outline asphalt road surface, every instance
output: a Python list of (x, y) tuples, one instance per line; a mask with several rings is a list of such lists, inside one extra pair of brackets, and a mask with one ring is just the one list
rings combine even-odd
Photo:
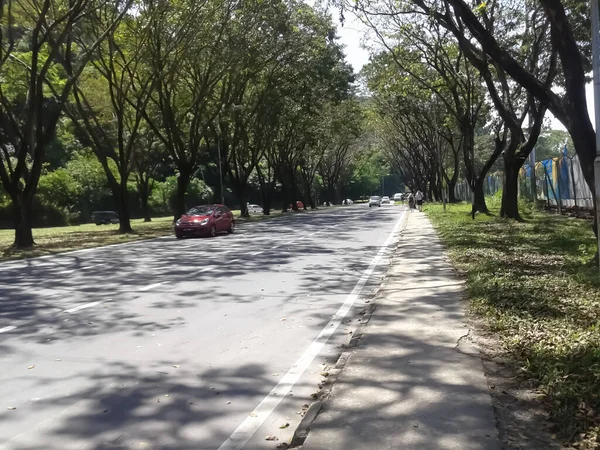
[[(205, 239), (164, 238), (0, 265), (0, 448), (13, 450), (128, 449), (270, 449), (289, 438), (302, 416), (298, 414), (318, 388), (324, 366), (334, 362), (351, 335), (369, 298), (380, 284), (405, 208), (352, 206), (307, 214), (297, 214), (259, 223), (240, 225), (237, 234)], [(272, 434), (280, 441), (264, 440)]]

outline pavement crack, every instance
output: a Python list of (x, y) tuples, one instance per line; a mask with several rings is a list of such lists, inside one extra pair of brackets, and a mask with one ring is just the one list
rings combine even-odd
[(457, 339), (456, 344), (454, 348), (458, 348), (460, 344), (463, 339), (467, 339), (470, 335), (471, 330), (469, 329), (467, 333), (461, 336)]

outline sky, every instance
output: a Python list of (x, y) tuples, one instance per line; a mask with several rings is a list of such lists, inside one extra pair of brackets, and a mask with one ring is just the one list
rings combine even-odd
[[(369, 62), (369, 51), (361, 47), (361, 42), (365, 41), (365, 33), (368, 32), (366, 27), (362, 24), (351, 14), (347, 14), (346, 21), (343, 27), (337, 20), (338, 32), (341, 42), (345, 47), (347, 59), (357, 73), (361, 70), (361, 68)], [(586, 92), (588, 111), (593, 124), (594, 120), (593, 86), (590, 82), (586, 87)], [(552, 114), (548, 112), (546, 117), (550, 120), (551, 128), (565, 131), (564, 127)], [(336, 13), (334, 11), (334, 19), (337, 19)]]

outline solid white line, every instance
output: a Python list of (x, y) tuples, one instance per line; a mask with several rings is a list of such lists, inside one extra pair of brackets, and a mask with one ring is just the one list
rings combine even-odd
[(106, 265), (105, 263), (99, 263), (94, 265), (83, 267), (82, 270), (87, 270), (98, 267)]
[(0, 333), (9, 332), (17, 328), (16, 326), (6, 326), (8, 327), (0, 328)]
[(104, 302), (101, 301), (95, 301), (97, 302), (92, 302), (77, 306), (63, 311), (63, 312), (67, 313), (71, 313), (75, 312), (92, 307), (100, 304)]
[(340, 324), (358, 298), (362, 290), (394, 238), (407, 213), (405, 210), (395, 225), (391, 233), (358, 281), (352, 291), (330, 321), (321, 331), (317, 337), (304, 352), (292, 367), (272, 390), (254, 410), (255, 416), (248, 416), (219, 448), (219, 450), (234, 450), (242, 448), (260, 427), (292, 388), (309, 366), (313, 360), (319, 353)]
[(192, 275), (198, 275), (205, 272), (210, 271), (214, 269), (213, 267), (206, 267), (204, 268), (199, 270), (193, 273)]
[(58, 274), (69, 274), (74, 272), (75, 270), (73, 269), (69, 269), (71, 270), (67, 270), (59, 271)]
[(148, 291), (164, 284), (166, 283), (164, 282), (158, 282), (160, 283), (156, 283), (140, 288), (139, 291)]

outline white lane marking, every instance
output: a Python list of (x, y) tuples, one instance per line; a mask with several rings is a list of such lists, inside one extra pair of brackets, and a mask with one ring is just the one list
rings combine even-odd
[(192, 275), (198, 275), (205, 272), (211, 271), (215, 268), (211, 267), (206, 267), (204, 268), (199, 270), (193, 273)]
[(336, 313), (291, 368), (279, 382), (254, 410), (255, 416), (248, 416), (219, 448), (219, 450), (234, 450), (242, 448), (260, 427), (292, 388), (306, 370), (348, 313), (359, 296), (362, 290), (394, 238), (407, 213), (405, 210), (387, 239), (361, 276), (353, 289)]
[(141, 288), (137, 291), (149, 291), (166, 283), (164, 282), (161, 282), (157, 283), (151, 284), (149, 285)]
[(0, 333), (1, 333), (9, 332), (17, 328), (16, 326), (6, 326), (8, 327), (0, 328)]
[(251, 253), (252, 256), (254, 256), (264, 253), (264, 251), (259, 251)]
[(75, 312), (92, 307), (96, 306), (103, 303), (103, 301), (95, 301), (97, 302), (92, 302), (77, 306), (63, 311), (65, 313), (71, 313)]
[(69, 269), (71, 270), (63, 270), (58, 272), (58, 274), (69, 274), (74, 272), (75, 270), (73, 269)]
[(95, 268), (106, 265), (105, 263), (99, 263), (94, 265), (83, 267), (82, 270), (87, 270)]

